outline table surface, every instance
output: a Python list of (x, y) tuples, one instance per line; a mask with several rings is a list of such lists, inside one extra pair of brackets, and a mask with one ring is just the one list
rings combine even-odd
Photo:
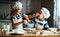
[[(38, 34), (19, 34), (15, 35), (17, 34), (12, 35), (8, 34), (6, 35), (0, 35), (0, 37), (60, 37), (60, 34), (49, 34), (51, 35), (47, 34), (43, 34), (45, 35), (40, 34), (36, 35)], [(39, 29), (38, 31), (40, 31)], [(60, 31), (59, 30), (59, 32), (60, 32)]]
[(48, 35), (40, 35), (30, 34), (27, 34), (23, 35), (0, 35), (0, 37), (60, 37), (60, 34)]

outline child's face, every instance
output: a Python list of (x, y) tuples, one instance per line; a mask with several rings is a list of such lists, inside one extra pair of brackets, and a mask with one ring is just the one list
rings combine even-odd
[(17, 9), (14, 14), (17, 15), (19, 15), (21, 13), (22, 9)]
[(42, 12), (40, 12), (38, 18), (38, 19), (43, 20), (44, 18), (44, 16)]

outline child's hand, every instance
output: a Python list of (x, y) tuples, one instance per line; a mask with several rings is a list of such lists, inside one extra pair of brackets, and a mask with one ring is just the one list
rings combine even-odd
[(30, 22), (31, 24), (31, 20), (27, 20), (29, 24)]
[(24, 14), (24, 18), (29, 19), (28, 16), (29, 15)]
[(29, 22), (27, 20), (23, 20), (23, 23), (26, 24)]
[(36, 17), (39, 16), (39, 13), (36, 13), (35, 17), (36, 15)]

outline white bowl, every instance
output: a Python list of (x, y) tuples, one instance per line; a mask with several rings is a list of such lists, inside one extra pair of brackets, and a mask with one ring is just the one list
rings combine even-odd
[(51, 31), (56, 32), (57, 30), (57, 28), (47, 28)]
[(43, 26), (36, 24), (35, 25), (36, 29), (38, 30), (42, 30), (44, 26), (42, 25)]

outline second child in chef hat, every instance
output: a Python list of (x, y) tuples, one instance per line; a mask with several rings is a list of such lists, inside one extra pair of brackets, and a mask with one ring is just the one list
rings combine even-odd
[(40, 30), (44, 29), (45, 30), (49, 28), (48, 21), (45, 19), (48, 19), (50, 17), (50, 13), (48, 9), (47, 8), (43, 8), (35, 15), (38, 15), (36, 19), (35, 17), (35, 21), (36, 25), (35, 24), (36, 29), (40, 29)]

